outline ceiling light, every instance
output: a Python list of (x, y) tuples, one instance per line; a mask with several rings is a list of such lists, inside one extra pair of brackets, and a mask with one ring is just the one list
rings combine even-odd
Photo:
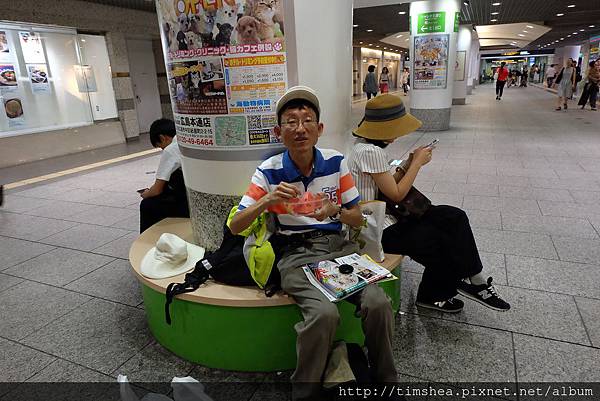
[(497, 22), (499, 20), (495, 19), (492, 19), (489, 21), (493, 22)]
[(577, 6), (574, 4), (569, 5), (567, 7), (569, 8), (573, 8)]
[(366, 32), (371, 32), (374, 30), (372, 29), (367, 29)]
[(577, 35), (579, 33), (577, 32), (573, 32), (573, 35)]
[(363, 44), (363, 41), (359, 41), (359, 44)]
[(379, 48), (381, 46), (377, 45), (376, 48)]
[(567, 35), (567, 37), (571, 37), (573, 35), (568, 34), (570, 35)]
[(531, 29), (535, 28), (534, 27), (530, 25), (526, 25), (527, 28)]
[(353, 24), (354, 29), (355, 28), (359, 26), (358, 24)]
[(564, 16), (564, 13), (557, 13), (556, 15), (557, 17), (561, 17)]
[(590, 28), (594, 28), (596, 26), (594, 25), (589, 25)]
[(498, 12), (492, 12), (491, 15), (497, 15), (500, 13)]
[(580, 29), (581, 32), (585, 31), (585, 29)]
[(524, 30), (521, 32), (528, 33), (528, 31), (526, 30)]
[(398, 14), (402, 15), (406, 14), (406, 11), (400, 11)]
[(466, 6), (469, 6), (470, 3), (469, 0), (465, 0), (464, 2), (463, 0), (463, 4)]
[(494, 2), (496, 3), (492, 3), (492, 6), (498, 6), (502, 3), (498, 2)]
[(520, 34), (517, 35), (523, 37), (526, 35)]
[(560, 39), (561, 41), (564, 40), (564, 37)]
[(372, 46), (374, 44), (370, 43), (369, 42), (368, 46)]
[(403, 36), (402, 34), (398, 35), (397, 34), (396, 38), (399, 38)]

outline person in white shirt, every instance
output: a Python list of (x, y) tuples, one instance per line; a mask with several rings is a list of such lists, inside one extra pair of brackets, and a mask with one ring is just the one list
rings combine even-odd
[(548, 88), (552, 87), (556, 74), (555, 64), (551, 64), (549, 68), (546, 70), (546, 74), (547, 86)]
[(181, 154), (177, 142), (175, 125), (173, 121), (163, 118), (153, 122), (150, 128), (150, 140), (152, 145), (163, 150), (157, 171), (154, 184), (149, 188), (138, 191), (143, 199), (140, 205), (140, 233), (166, 217), (189, 217), (189, 211), (186, 188), (181, 167)]

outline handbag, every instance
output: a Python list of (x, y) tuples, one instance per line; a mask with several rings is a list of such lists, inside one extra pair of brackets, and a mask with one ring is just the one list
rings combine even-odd
[(370, 257), (377, 262), (382, 262), (385, 256), (381, 242), (384, 228), (385, 219), (386, 203), (381, 201), (368, 201), (359, 203), (359, 205), (364, 221), (363, 225), (357, 228), (350, 228), (350, 239), (358, 244), (361, 253), (365, 253)]
[[(378, 199), (386, 203), (387, 211), (390, 215), (394, 216), (399, 222), (403, 222), (420, 218), (428, 210), (432, 204), (431, 200), (430, 200), (413, 186), (411, 188), (403, 199), (399, 202), (394, 202), (379, 190)], [(406, 172), (406, 166), (410, 165), (412, 158), (412, 154), (404, 165), (398, 166), (394, 175), (396, 183), (399, 182)]]

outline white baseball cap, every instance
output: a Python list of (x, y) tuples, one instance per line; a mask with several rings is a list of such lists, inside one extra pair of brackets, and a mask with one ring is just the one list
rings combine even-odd
[(290, 88), (286, 91), (282, 97), (277, 101), (276, 106), (276, 114), (279, 114), (280, 110), (288, 103), (293, 100), (300, 99), (306, 100), (314, 105), (320, 114), (320, 106), (318, 98), (316, 92), (312, 88), (305, 86), (299, 85)]
[(148, 251), (141, 262), (140, 271), (143, 276), (153, 279), (159, 279), (171, 277), (187, 272), (193, 269), (196, 263), (204, 257), (205, 249), (199, 246), (186, 242), (175, 234), (167, 233), (163, 233), (160, 237), (155, 246)]

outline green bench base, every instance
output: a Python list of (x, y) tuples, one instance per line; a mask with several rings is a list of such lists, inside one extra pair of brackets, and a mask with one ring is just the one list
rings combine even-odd
[[(165, 295), (142, 284), (142, 291), (149, 328), (158, 342), (173, 353), (184, 359), (207, 367), (228, 370), (256, 372), (268, 372), (294, 369), (296, 362), (296, 334), (293, 326), (303, 318), (296, 304), (268, 307), (237, 307), (209, 305), (182, 300), (175, 298), (171, 306), (172, 325), (166, 325), (164, 311)], [(348, 342), (363, 344), (364, 340), (360, 319), (354, 316), (355, 306), (343, 300), (338, 305), (340, 316), (340, 325), (337, 332), (337, 339), (342, 339)], [(391, 300), (394, 312), (398, 312), (400, 300), (400, 279), (377, 284), (382, 287)], [(400, 270), (398, 266), (393, 272), (399, 278)]]

